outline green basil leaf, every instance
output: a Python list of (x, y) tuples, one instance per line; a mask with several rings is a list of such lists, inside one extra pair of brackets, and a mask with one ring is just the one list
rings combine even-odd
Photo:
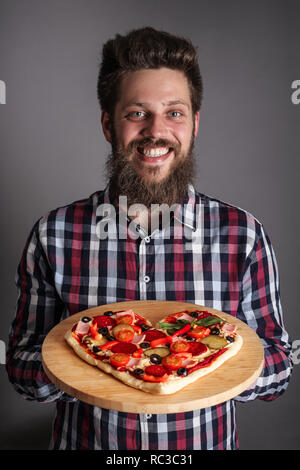
[(198, 326), (210, 326), (222, 322), (220, 321), (225, 321), (222, 319), (220, 319), (213, 316), (209, 316), (211, 317), (206, 317), (202, 319), (195, 322)]
[(162, 323), (159, 323), (160, 328), (166, 329), (170, 329), (170, 328), (178, 330), (181, 329), (182, 325), (173, 323), (166, 323), (160, 322)]

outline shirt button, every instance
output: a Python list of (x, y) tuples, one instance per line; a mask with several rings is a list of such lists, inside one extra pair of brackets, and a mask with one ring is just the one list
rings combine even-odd
[(147, 235), (144, 239), (145, 242), (148, 243), (150, 242), (150, 237), (148, 236)]
[(151, 419), (152, 415), (153, 414), (146, 414), (146, 419)]
[(145, 275), (144, 278), (144, 282), (147, 283), (150, 281), (150, 277), (147, 275)]

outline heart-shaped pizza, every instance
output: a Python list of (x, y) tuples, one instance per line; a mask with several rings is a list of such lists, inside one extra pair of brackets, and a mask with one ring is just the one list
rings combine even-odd
[(219, 367), (226, 361), (238, 353), (242, 345), (242, 338), (237, 332), (237, 327), (217, 315), (204, 310), (182, 311), (168, 315), (154, 326), (145, 318), (130, 309), (123, 311), (108, 311), (94, 317), (84, 316), (66, 332), (65, 339), (79, 357), (91, 365), (95, 366), (120, 380), (125, 384), (149, 393), (160, 394), (172, 394), (190, 384)]

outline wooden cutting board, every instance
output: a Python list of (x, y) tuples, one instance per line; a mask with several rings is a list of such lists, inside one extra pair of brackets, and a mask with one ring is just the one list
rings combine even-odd
[[(248, 388), (256, 381), (263, 367), (264, 359), (264, 353), (261, 340), (248, 325), (232, 316), (220, 311), (197, 305), (172, 301), (129, 301), (104, 305), (80, 312), (67, 318), (53, 328), (46, 337), (42, 347), (42, 357), (44, 369), (47, 375), (56, 386), (65, 392), (89, 404), (118, 411), (132, 413), (145, 413), (161, 414), (182, 412), (209, 407), (233, 398)], [(88, 364), (78, 357), (64, 339), (65, 332), (84, 315), (93, 316), (101, 314), (108, 310), (116, 311), (130, 309), (149, 319), (153, 325), (168, 314), (190, 309), (202, 309), (219, 315), (238, 327), (238, 332), (243, 338), (243, 346), (237, 355), (227, 361), (219, 368), (174, 394), (168, 395), (155, 395), (138, 390), (126, 385), (95, 367)]]

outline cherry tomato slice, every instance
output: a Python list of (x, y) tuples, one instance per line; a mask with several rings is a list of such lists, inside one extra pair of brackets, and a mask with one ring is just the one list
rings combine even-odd
[(171, 370), (175, 370), (179, 369), (182, 365), (182, 361), (183, 362), (181, 357), (175, 354), (170, 354), (169, 356), (165, 356), (162, 360), (162, 365), (166, 367)]
[(129, 324), (131, 325), (133, 322), (133, 317), (130, 315), (128, 315), (126, 314), (121, 316), (116, 319), (116, 323), (118, 324), (122, 323)]
[(118, 341), (123, 342), (131, 342), (134, 337), (134, 332), (130, 330), (129, 330), (124, 329), (120, 330), (115, 333), (115, 337)]
[(189, 343), (184, 341), (179, 341), (172, 343), (170, 347), (170, 351), (173, 353), (177, 353), (190, 351), (189, 350)]
[(189, 337), (196, 338), (196, 339), (203, 338), (209, 335), (210, 333), (210, 328), (209, 328), (202, 326), (196, 326), (196, 327), (189, 331), (187, 334)]
[(121, 353), (114, 353), (110, 358), (110, 363), (116, 367), (124, 367), (128, 363), (130, 359), (130, 355), (129, 354)]

